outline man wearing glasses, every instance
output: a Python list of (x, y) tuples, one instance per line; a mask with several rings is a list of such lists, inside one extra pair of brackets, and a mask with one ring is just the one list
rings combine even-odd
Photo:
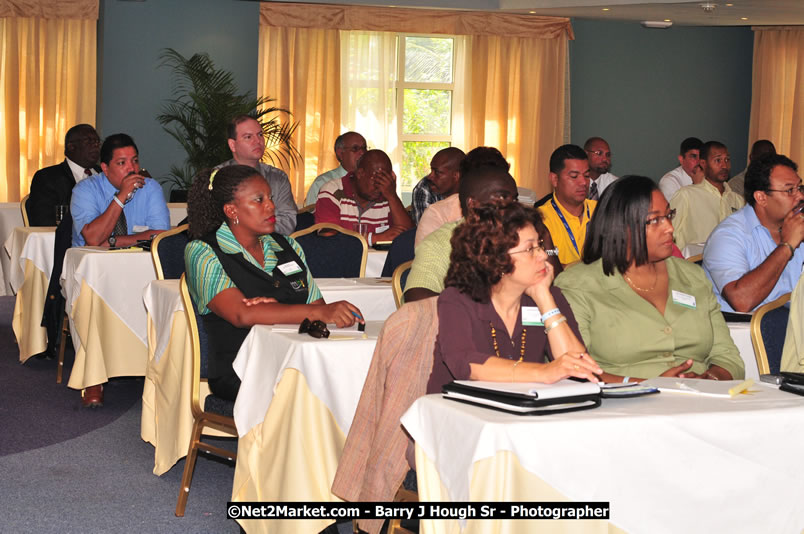
[(750, 312), (759, 306), (792, 291), (799, 279), (804, 263), (804, 251), (800, 246), (804, 237), (804, 218), (799, 209), (804, 202), (804, 188), (797, 173), (797, 165), (784, 155), (769, 154), (751, 162), (746, 172), (745, 187), (745, 199), (748, 205), (720, 223), (708, 239), (703, 255), (703, 267), (714, 287), (714, 291), (724, 311)]
[(726, 146), (716, 141), (709, 141), (700, 148), (700, 165), (704, 174), (704, 180), (699, 183), (683, 187), (674, 194), (670, 201), (670, 206), (677, 211), (677, 218), (674, 222), (674, 235), (676, 245), (683, 250), (687, 245), (704, 243), (717, 224), (746, 205), (743, 198), (731, 190), (727, 182), (730, 177), (730, 157)]
[(590, 183), (587, 198), (597, 201), (607, 187), (619, 178), (609, 172), (611, 167), (611, 150), (608, 143), (603, 139), (599, 137), (591, 137), (584, 143), (584, 149), (588, 156), (589, 165)]
[(351, 131), (340, 135), (335, 139), (334, 150), (339, 166), (318, 176), (311, 185), (306, 196), (305, 205), (315, 204), (320, 190), (326, 183), (344, 176), (348, 173), (355, 171), (357, 162), (360, 158), (367, 150), (367, 144), (365, 139), (361, 134)]

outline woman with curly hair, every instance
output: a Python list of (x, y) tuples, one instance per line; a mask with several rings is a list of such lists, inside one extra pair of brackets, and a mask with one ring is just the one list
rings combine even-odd
[(434, 353), (434, 363), (427, 389), (428, 393), (439, 393), (443, 385), (453, 380), (515, 381), (552, 383), (567, 377), (577, 377), (597, 381), (595, 374), (602, 371), (586, 352), (568, 303), (557, 288), (552, 287), (553, 269), (548, 262), (541, 235), (546, 233), (538, 211), (515, 202), (509, 204), (495, 201), (470, 208), (465, 221), (455, 229), (452, 238), (451, 264), (445, 280), (446, 289), (438, 297), (439, 330)]
[(195, 180), (188, 194), (189, 235), (193, 239), (184, 250), (188, 288), (201, 315), (208, 334), (210, 349), (208, 376), (210, 388), (215, 395), (234, 401), (241, 382), (232, 368), (232, 363), (251, 326), (257, 324), (300, 323), (306, 318), (335, 324), (340, 327), (353, 325), (361, 312), (353, 305), (344, 301), (326, 304), (306, 264), (303, 251), (295, 240), (275, 232), (276, 217), (269, 184), (253, 167), (235, 165), (201, 173)]

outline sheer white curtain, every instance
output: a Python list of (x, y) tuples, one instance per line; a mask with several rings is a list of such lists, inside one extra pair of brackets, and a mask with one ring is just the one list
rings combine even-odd
[(387, 153), (394, 165), (395, 172), (399, 175), (399, 163), (401, 159), (401, 152), (398, 139), (398, 128), (395, 109), (396, 105), (395, 83), (397, 76), (397, 34), (386, 32), (341, 31), (341, 123), (342, 131), (355, 130), (365, 137), (370, 148), (381, 149)]

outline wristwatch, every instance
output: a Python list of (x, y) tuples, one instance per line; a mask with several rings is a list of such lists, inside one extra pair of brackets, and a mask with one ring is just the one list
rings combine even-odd
[(116, 243), (116, 237), (113, 233), (108, 239), (108, 243), (110, 247), (115, 247)]

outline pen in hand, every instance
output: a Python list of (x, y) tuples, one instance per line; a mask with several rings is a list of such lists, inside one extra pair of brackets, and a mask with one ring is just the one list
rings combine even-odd
[(355, 312), (350, 310), (351, 314), (358, 319), (358, 331), (362, 331), (361, 332), (365, 331), (365, 321), (359, 314)]

